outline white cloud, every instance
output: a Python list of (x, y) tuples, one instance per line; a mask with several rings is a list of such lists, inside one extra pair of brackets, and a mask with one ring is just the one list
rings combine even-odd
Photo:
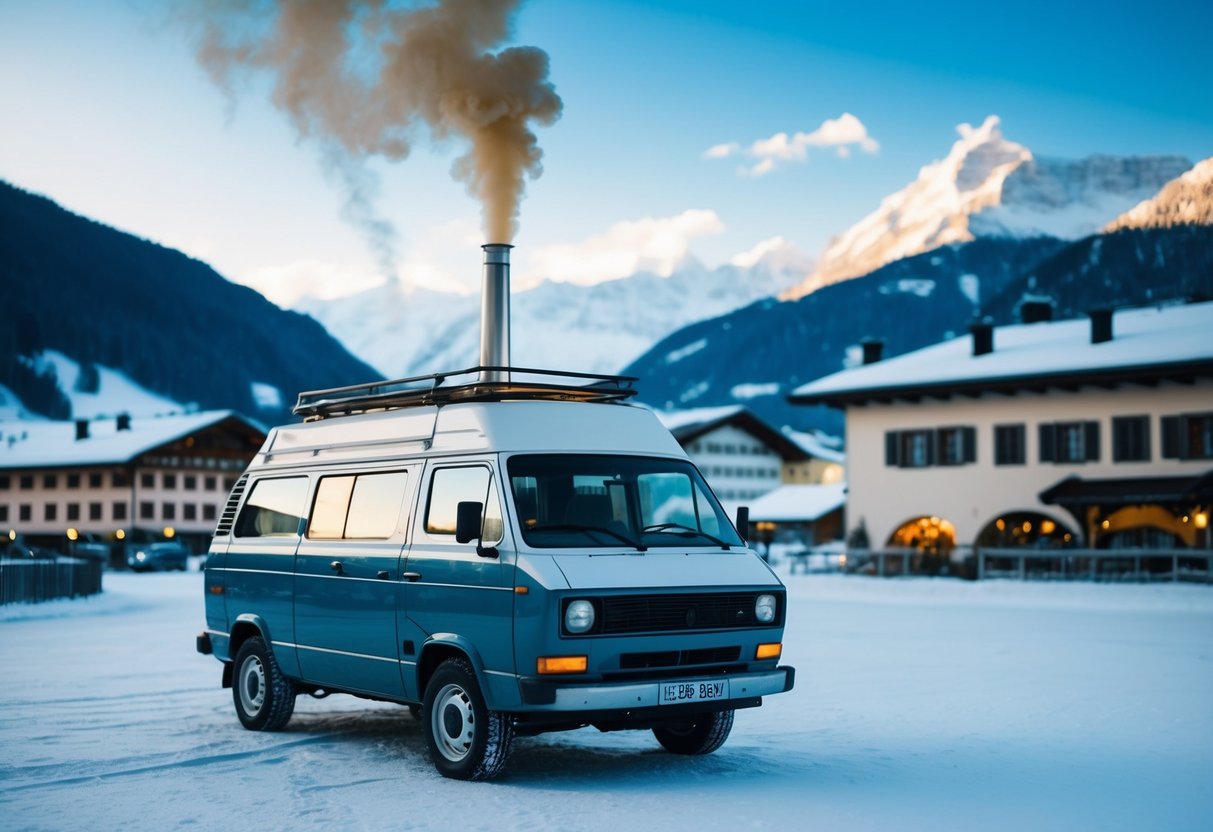
[(307, 296), (328, 300), (362, 291), (383, 284), (386, 278), (372, 270), (362, 271), (347, 265), (313, 260), (299, 260), (292, 262), (261, 267), (239, 277), (239, 282), (251, 287), (279, 306), (289, 308), (301, 298)]
[(785, 132), (776, 133), (768, 138), (756, 140), (748, 147), (744, 149), (736, 142), (715, 145), (704, 152), (703, 159), (725, 158), (734, 155), (744, 155), (756, 160), (751, 166), (740, 169), (742, 173), (757, 177), (771, 172), (781, 163), (806, 162), (810, 148), (834, 148), (840, 157), (847, 158), (855, 147), (870, 155), (879, 151), (879, 143), (870, 136), (865, 125), (852, 113), (844, 113), (836, 119), (828, 119), (812, 132), (798, 132), (792, 135)]
[(516, 287), (533, 285), (544, 279), (587, 285), (628, 276), (640, 270), (647, 270), (662, 276), (669, 276), (675, 267), (688, 253), (690, 241), (696, 237), (723, 232), (725, 226), (714, 211), (692, 209), (670, 217), (650, 217), (616, 223), (604, 232), (578, 242), (542, 246), (525, 255), (525, 264)]
[(739, 253), (731, 258), (729, 262), (733, 265), (742, 268), (750, 268), (767, 256), (787, 249), (790, 245), (786, 239), (781, 236), (777, 236), (760, 242), (747, 251)]

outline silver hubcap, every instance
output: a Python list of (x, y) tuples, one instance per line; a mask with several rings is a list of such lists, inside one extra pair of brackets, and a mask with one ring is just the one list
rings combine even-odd
[(241, 704), (246, 713), (252, 716), (258, 714), (264, 703), (265, 697), (265, 671), (261, 661), (256, 655), (250, 655), (245, 660), (241, 668), (238, 681)]
[(430, 714), (430, 730), (439, 751), (450, 762), (460, 762), (470, 753), (475, 733), (475, 719), (470, 698), (464, 689), (455, 684), (448, 684), (439, 691)]

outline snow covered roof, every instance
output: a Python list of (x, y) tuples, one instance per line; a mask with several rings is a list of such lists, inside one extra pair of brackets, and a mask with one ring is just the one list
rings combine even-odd
[(784, 434), (761, 419), (742, 405), (725, 406), (673, 411), (654, 411), (657, 417), (679, 442), (684, 445), (721, 426), (731, 425), (752, 435), (772, 448), (785, 460), (801, 461), (809, 457), (805, 449)]
[(129, 430), (118, 430), (116, 418), (88, 420), (89, 436), (84, 439), (76, 440), (76, 425), (75, 421), (13, 420), (0, 421), (0, 469), (14, 469), (67, 466), (109, 465), (126, 463), (147, 452), (232, 418), (263, 434), (265, 429), (237, 413), (225, 410), (149, 417), (131, 417)]
[(799, 432), (785, 426), (782, 431), (787, 437), (802, 447), (810, 456), (824, 461), (845, 464), (846, 455), (839, 447), (841, 440), (818, 432), (808, 433)]
[(963, 336), (880, 362), (836, 373), (802, 386), (793, 392), (789, 400), (798, 404), (824, 403), (839, 406), (892, 396), (947, 395), (960, 392), (979, 394), (994, 389), (1006, 391), (1045, 384), (1113, 383), (1136, 378), (1157, 379), (1160, 373), (1213, 374), (1213, 302), (1119, 311), (1113, 317), (1113, 339), (1102, 343), (1091, 343), (1091, 324), (1086, 319), (1000, 327), (994, 330), (994, 350), (988, 354), (973, 356), (971, 337)]
[(813, 522), (843, 506), (846, 500), (846, 483), (837, 483), (828, 485), (810, 484), (786, 484), (753, 501), (750, 505), (750, 521), (797, 522)]

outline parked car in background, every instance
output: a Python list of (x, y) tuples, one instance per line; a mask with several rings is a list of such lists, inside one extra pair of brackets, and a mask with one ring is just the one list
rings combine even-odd
[(164, 541), (163, 542), (132, 544), (127, 551), (127, 566), (134, 571), (166, 571), (171, 570), (186, 571), (190, 553), (185, 545), (176, 541)]
[(103, 564), (108, 564), (110, 560), (111, 545), (101, 537), (93, 533), (81, 532), (75, 539), (69, 538), (66, 548), (69, 556), (99, 562)]

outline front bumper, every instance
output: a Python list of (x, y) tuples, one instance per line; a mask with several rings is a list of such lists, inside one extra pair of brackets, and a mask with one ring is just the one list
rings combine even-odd
[[(647, 680), (636, 682), (572, 684), (566, 679), (526, 677), (518, 679), (525, 710), (564, 712), (620, 711), (659, 707), (659, 680)], [(713, 676), (678, 678), (678, 682), (696, 682), (727, 678), (730, 683), (729, 699), (716, 701), (752, 700), (763, 696), (790, 691), (794, 686), (795, 668), (788, 666), (781, 666), (769, 671), (730, 674), (725, 677)]]

